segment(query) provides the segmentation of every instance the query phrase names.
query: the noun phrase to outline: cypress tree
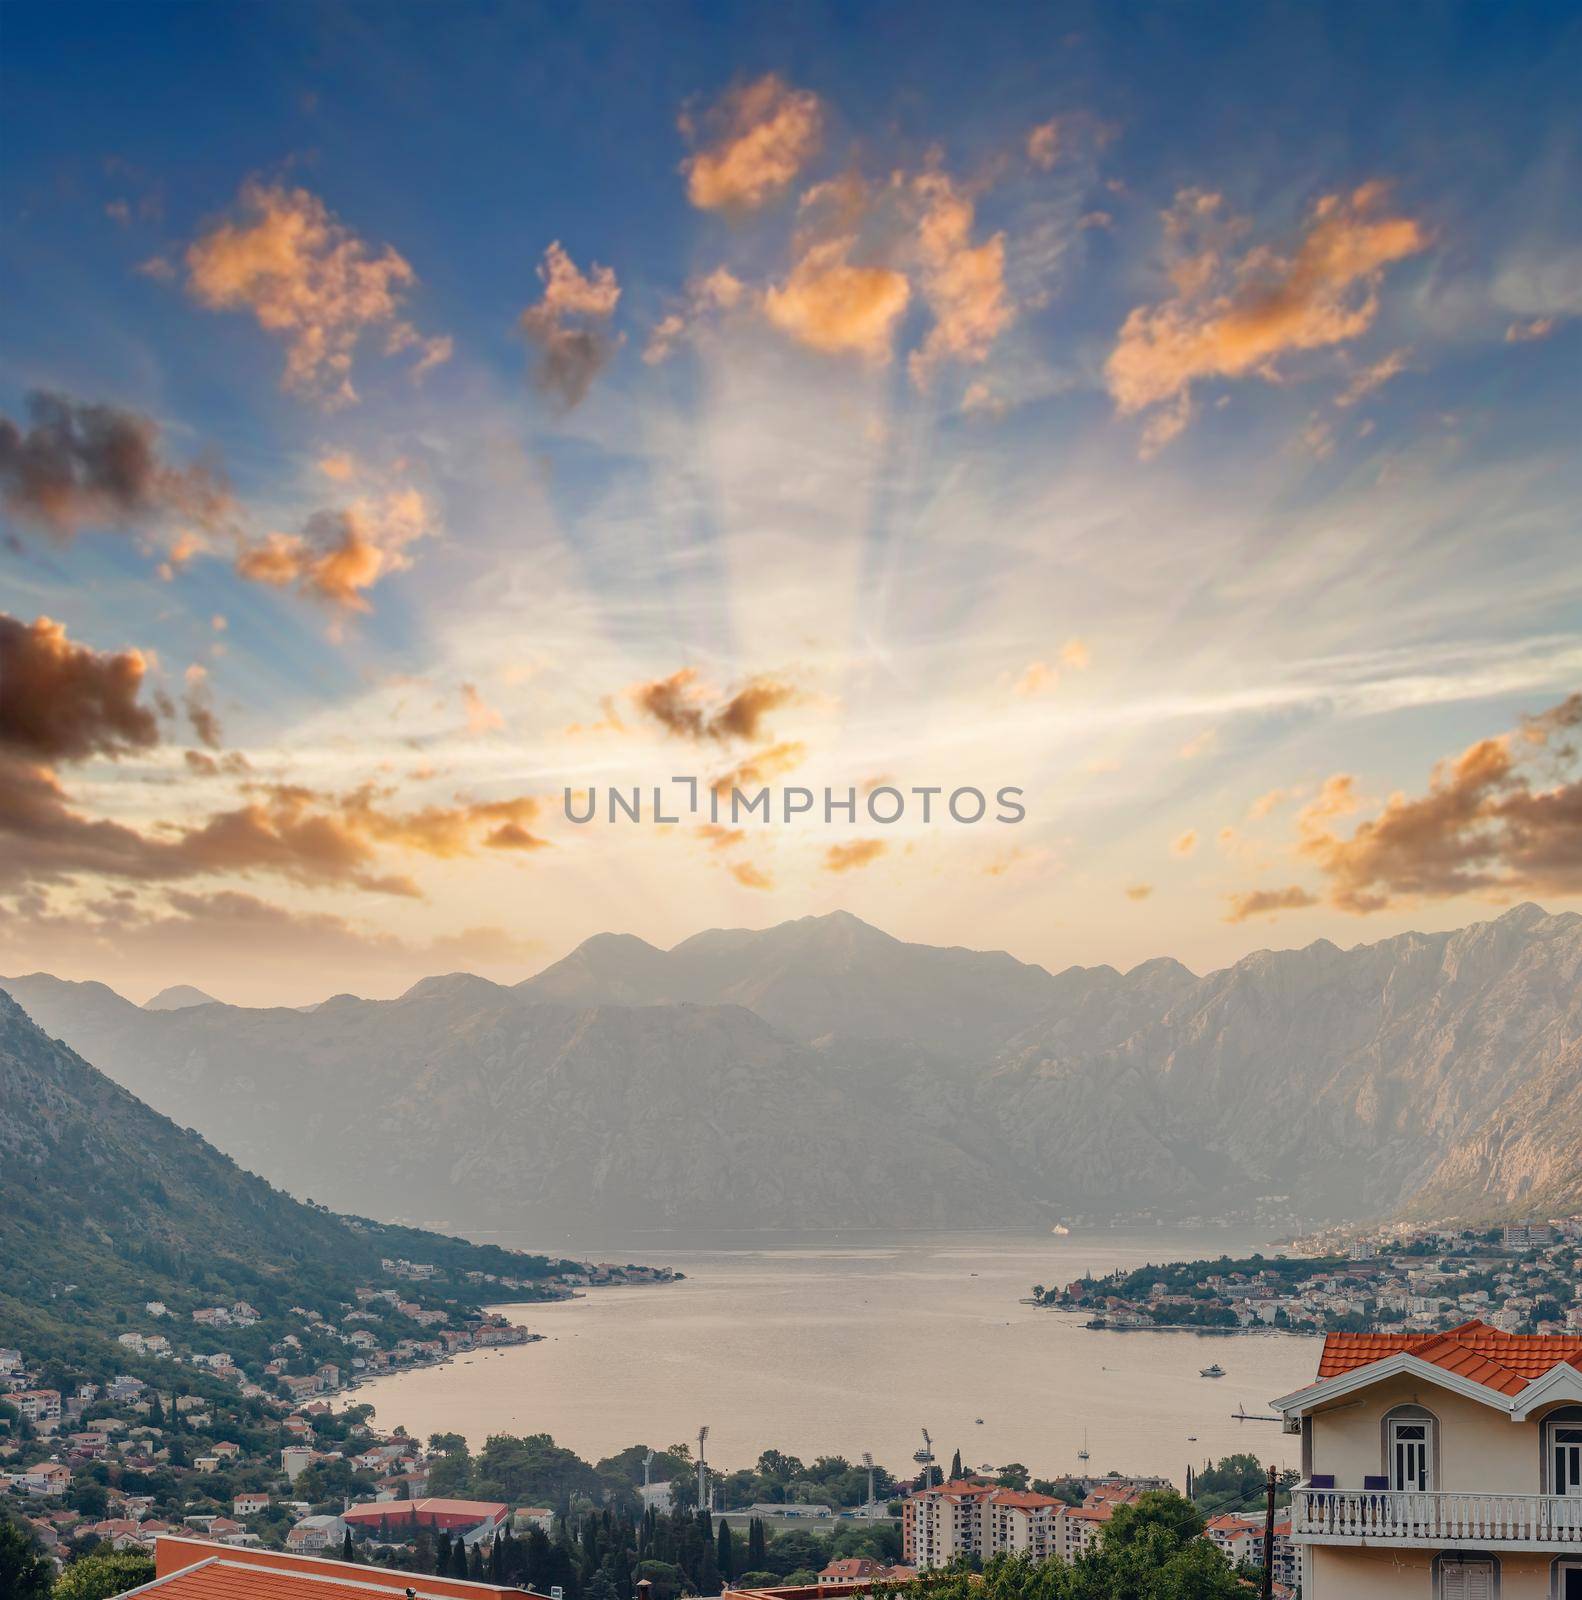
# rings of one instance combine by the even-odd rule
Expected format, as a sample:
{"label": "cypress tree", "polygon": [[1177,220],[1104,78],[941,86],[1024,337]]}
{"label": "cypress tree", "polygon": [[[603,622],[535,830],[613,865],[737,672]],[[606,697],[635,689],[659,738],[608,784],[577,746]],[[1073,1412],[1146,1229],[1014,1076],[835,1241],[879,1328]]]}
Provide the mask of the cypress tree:
{"label": "cypress tree", "polygon": [[491,1545],[489,1580],[496,1584],[504,1584],[504,1546],[501,1534],[497,1531]]}
{"label": "cypress tree", "polygon": [[736,1571],[734,1541],[729,1523],[722,1517],[719,1522],[717,1541],[716,1561],[721,1577],[728,1580],[735,1576]]}
{"label": "cypress tree", "polygon": [[438,1529],[436,1538],[433,1571],[435,1575],[446,1576],[450,1571],[450,1541],[448,1532],[443,1529]]}
{"label": "cypress tree", "polygon": [[953,1455],[950,1477],[951,1481],[957,1481],[961,1479],[963,1474],[963,1469],[960,1451],[958,1448]]}
{"label": "cypress tree", "polygon": [[484,1566],[481,1546],[474,1543],[467,1561],[467,1577],[473,1581],[482,1581],[484,1577]]}
{"label": "cypress tree", "polygon": [[469,1576],[467,1551],[463,1540],[458,1536],[452,1545],[450,1575],[459,1579],[466,1580]]}
{"label": "cypress tree", "polygon": [[353,1547],[352,1537],[349,1527],[343,1535],[340,1560],[347,1563],[354,1563],[356,1559]]}

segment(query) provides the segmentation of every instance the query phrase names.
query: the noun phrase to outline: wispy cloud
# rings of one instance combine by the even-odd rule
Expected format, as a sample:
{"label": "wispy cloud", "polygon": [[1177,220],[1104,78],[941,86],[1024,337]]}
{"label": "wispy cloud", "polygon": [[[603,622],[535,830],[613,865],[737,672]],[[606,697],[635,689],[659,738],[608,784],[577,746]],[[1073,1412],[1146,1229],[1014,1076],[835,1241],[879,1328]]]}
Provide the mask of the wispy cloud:
{"label": "wispy cloud", "polygon": [[218,221],[191,244],[186,253],[188,292],[208,309],[249,311],[263,329],[283,339],[287,345],[286,388],[333,405],[352,404],[358,397],[352,379],[353,355],[366,336],[381,333],[386,354],[416,351],[423,370],[448,358],[452,350],[448,338],[424,338],[402,313],[406,298],[417,282],[413,267],[391,246],[373,247],[332,214],[320,199],[305,189],[251,181],[242,188],[234,217]]}

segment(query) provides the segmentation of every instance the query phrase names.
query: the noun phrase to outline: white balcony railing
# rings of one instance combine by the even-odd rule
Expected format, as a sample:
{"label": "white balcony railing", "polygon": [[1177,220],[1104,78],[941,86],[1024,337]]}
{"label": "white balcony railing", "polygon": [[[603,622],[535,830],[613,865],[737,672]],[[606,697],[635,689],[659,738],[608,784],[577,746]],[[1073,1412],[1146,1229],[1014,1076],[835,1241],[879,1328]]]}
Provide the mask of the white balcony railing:
{"label": "white balcony railing", "polygon": [[1582,1548],[1582,1496],[1529,1495],[1484,1493],[1313,1489],[1304,1485],[1292,1491],[1292,1537],[1319,1541],[1488,1545],[1513,1544]]}

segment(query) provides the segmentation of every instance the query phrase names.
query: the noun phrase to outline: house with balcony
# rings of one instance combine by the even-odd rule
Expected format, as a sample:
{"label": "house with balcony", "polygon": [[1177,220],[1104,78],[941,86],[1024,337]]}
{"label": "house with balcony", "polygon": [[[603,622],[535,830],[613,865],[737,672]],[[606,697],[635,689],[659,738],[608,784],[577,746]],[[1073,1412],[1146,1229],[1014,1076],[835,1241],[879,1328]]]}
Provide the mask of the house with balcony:
{"label": "house with balcony", "polygon": [[1582,1337],[1512,1334],[1475,1319],[1442,1333],[1328,1334],[1314,1383],[1272,1402],[1289,1432],[1301,1435],[1302,1479],[1292,1494],[1291,1535],[1306,1600],[1582,1600]]}

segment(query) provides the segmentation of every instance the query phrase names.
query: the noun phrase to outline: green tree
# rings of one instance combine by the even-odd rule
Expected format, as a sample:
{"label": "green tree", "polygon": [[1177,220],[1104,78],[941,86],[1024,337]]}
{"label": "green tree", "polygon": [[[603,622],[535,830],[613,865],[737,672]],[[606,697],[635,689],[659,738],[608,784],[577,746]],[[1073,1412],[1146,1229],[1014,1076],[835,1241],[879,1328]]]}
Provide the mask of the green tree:
{"label": "green tree", "polygon": [[771,1448],[761,1453],[757,1463],[757,1471],[762,1478],[783,1484],[806,1476],[806,1471],[800,1459]]}
{"label": "green tree", "polygon": [[464,1444],[460,1451],[444,1455],[430,1462],[427,1477],[427,1492],[434,1497],[466,1498],[471,1487],[473,1472],[473,1461]]}
{"label": "green tree", "polygon": [[1200,1537],[1205,1526],[1203,1514],[1192,1503],[1172,1490],[1150,1490],[1140,1495],[1136,1501],[1116,1506],[1105,1528],[1104,1543],[1106,1548],[1123,1549],[1146,1539],[1152,1530],[1163,1530],[1174,1549]]}
{"label": "green tree", "polygon": [[722,1517],[718,1524],[716,1563],[721,1577],[727,1580],[733,1577],[736,1569],[736,1553],[733,1535],[729,1523]]}
{"label": "green tree", "polygon": [[963,1466],[959,1447],[953,1455],[950,1473],[950,1481],[960,1480],[963,1475]]}
{"label": "green tree", "polygon": [[66,1497],[68,1506],[82,1515],[85,1520],[97,1521],[105,1516],[108,1509],[108,1492],[104,1485],[89,1479],[73,1483]]}
{"label": "green tree", "polygon": [[0,1594],[18,1600],[46,1600],[50,1593],[51,1563],[38,1549],[30,1533],[4,1513],[0,1511]]}
{"label": "green tree", "polygon": [[97,1550],[74,1562],[65,1569],[54,1585],[53,1600],[105,1600],[152,1581],[155,1575],[153,1558],[142,1552]]}
{"label": "green tree", "polygon": [[793,1529],[778,1534],[769,1545],[765,1566],[784,1574],[810,1566],[816,1571],[824,1565],[825,1545],[817,1536],[804,1530]]}

